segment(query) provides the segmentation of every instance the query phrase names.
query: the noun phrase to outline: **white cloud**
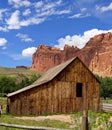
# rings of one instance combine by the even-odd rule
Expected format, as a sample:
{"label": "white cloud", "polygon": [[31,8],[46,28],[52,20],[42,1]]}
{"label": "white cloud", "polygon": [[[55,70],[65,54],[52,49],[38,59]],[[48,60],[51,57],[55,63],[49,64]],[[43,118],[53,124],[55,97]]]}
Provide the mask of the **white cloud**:
{"label": "white cloud", "polygon": [[[13,29],[19,29],[23,26],[33,25],[34,24],[38,24],[42,23],[45,19],[44,18],[40,18],[33,16],[35,17],[31,17],[25,20],[20,20],[19,15],[20,17],[20,12],[21,11],[17,10],[11,14],[10,18],[6,20],[8,27],[6,28],[10,30]],[[2,28],[1,29],[2,31]]]}
{"label": "white cloud", "polygon": [[36,3],[35,6],[35,7],[37,14],[38,17],[47,17],[53,15],[57,15],[68,14],[72,11],[69,9],[65,9],[61,10],[57,8],[60,7],[62,3],[62,0],[58,0],[57,2],[46,2],[46,3],[41,1]]}
{"label": "white cloud", "polygon": [[81,13],[77,13],[79,14],[75,14],[69,17],[70,19],[79,18],[84,18],[90,16],[90,14],[88,13],[85,14]]}
{"label": "white cloud", "polygon": [[7,9],[0,9],[0,19],[1,21],[3,17],[3,13],[7,11]]}
{"label": "white cloud", "polygon": [[15,10],[17,11],[13,12],[10,18],[6,20],[8,27],[8,29],[20,29],[20,23],[19,19],[20,11],[19,10]]}
{"label": "white cloud", "polygon": [[112,4],[111,2],[108,6],[104,6],[100,8],[99,6],[99,8],[102,12],[111,11],[112,9]]}
{"label": "white cloud", "polygon": [[14,5],[12,6],[16,8],[23,7],[27,7],[31,5],[30,1],[26,0],[8,0],[9,4],[12,5]]}
{"label": "white cloud", "polygon": [[6,27],[1,27],[0,25],[0,31],[7,32],[8,32],[8,28]]}
{"label": "white cloud", "polygon": [[22,56],[27,57],[32,57],[32,56],[35,52],[37,48],[35,47],[29,47],[31,48],[24,49],[22,52]]}
{"label": "white cloud", "polygon": [[19,34],[15,35],[21,39],[21,41],[28,42],[33,42],[32,38],[31,38],[26,34],[17,33]]}
{"label": "white cloud", "polygon": [[23,13],[23,16],[29,16],[27,15],[31,14],[31,10],[30,9],[26,9]]}
{"label": "white cloud", "polygon": [[[60,0],[53,2],[49,0],[41,1],[41,0],[37,2],[29,2],[29,0],[8,0],[8,3],[12,6],[16,8],[20,8],[18,10],[14,10],[13,13],[11,9],[7,8],[7,10],[5,17],[4,18],[3,12],[6,11],[6,10],[0,10],[0,18],[2,18],[3,17],[2,21],[5,23],[1,25],[3,26],[0,26],[0,31],[4,31],[4,32],[15,29],[19,29],[25,26],[34,25],[40,24],[41,23],[45,21],[51,16],[67,14],[71,13],[71,9],[69,7],[65,9],[60,8],[65,6],[65,4],[61,1],[63,0]],[[25,9],[19,7],[24,7],[24,6],[29,8],[25,8]],[[26,17],[27,16],[29,17]]]}
{"label": "white cloud", "polygon": [[0,46],[5,46],[7,42],[8,41],[4,38],[0,38]]}
{"label": "white cloud", "polygon": [[98,34],[110,32],[112,32],[112,28],[111,30],[103,30],[94,29],[86,31],[85,31],[83,35],[74,35],[72,36],[68,35],[64,37],[66,38],[62,38],[58,39],[58,45],[55,45],[55,47],[57,47],[61,49],[63,49],[66,43],[67,44],[71,46],[74,45],[72,46],[77,46],[79,48],[83,48],[85,45],[90,39],[91,38]]}
{"label": "white cloud", "polygon": [[68,17],[71,18],[79,18],[83,15],[80,13],[76,14],[73,14],[75,15]]}
{"label": "white cloud", "polygon": [[55,14],[61,15],[62,14],[67,14],[71,12],[71,10],[62,10],[58,11],[55,11]]}
{"label": "white cloud", "polygon": [[39,8],[45,4],[41,1],[38,2],[34,3],[35,8]]}
{"label": "white cloud", "polygon": [[43,22],[44,20],[45,22],[45,18],[32,17],[26,20],[20,21],[20,26],[26,26],[35,24],[39,24]]}

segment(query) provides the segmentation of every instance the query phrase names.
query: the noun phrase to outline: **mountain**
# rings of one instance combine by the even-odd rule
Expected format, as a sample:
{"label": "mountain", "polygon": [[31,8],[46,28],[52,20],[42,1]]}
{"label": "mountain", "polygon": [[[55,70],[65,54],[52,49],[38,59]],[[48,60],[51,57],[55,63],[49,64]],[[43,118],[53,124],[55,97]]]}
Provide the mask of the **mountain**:
{"label": "mountain", "polygon": [[33,60],[32,65],[30,69],[32,70],[45,72],[46,71],[50,68],[55,66],[63,62],[76,56],[78,56],[86,65],[93,73],[100,75],[104,77],[107,76],[112,77],[112,34],[111,32],[107,32],[109,33],[101,34],[95,36],[89,40],[84,48],[80,49],[76,47],[72,46],[65,45],[64,49],[62,50],[59,49],[54,47],[51,47],[43,45],[39,45],[36,52],[35,52],[33,56]]}

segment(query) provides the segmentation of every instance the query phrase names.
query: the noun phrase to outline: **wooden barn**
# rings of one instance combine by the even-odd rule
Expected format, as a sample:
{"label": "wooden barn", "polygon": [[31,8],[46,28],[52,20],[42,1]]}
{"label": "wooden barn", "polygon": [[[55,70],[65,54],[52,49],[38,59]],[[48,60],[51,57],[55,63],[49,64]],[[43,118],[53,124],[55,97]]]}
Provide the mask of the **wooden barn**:
{"label": "wooden barn", "polygon": [[14,114],[26,114],[24,115],[33,114],[53,113],[70,112],[74,112],[81,111],[89,109],[96,111],[99,109],[100,97],[100,83],[96,77],[93,74],[84,64],[78,57],[76,57],[49,70],[39,79],[31,85],[7,95],[7,109],[9,113]]}

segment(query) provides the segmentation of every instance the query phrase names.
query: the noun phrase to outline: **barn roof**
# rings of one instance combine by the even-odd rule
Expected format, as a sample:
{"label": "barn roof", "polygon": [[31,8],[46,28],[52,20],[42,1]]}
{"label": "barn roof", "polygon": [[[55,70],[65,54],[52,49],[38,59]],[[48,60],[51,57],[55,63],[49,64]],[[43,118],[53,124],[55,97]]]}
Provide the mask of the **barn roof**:
{"label": "barn roof", "polygon": [[41,77],[31,85],[28,86],[14,92],[8,94],[7,97],[10,97],[25,91],[33,88],[41,85],[50,81],[56,77],[63,69],[67,67],[70,63],[78,58],[83,64],[86,68],[87,69],[88,69],[93,76],[95,78],[96,78],[96,79],[100,84],[100,82],[89,69],[85,66],[85,64],[77,57],[75,57],[65,62],[50,69]]}
{"label": "barn roof", "polygon": [[7,97],[9,97],[17,94],[25,91],[38,86],[48,82],[52,80],[54,78],[65,68],[73,61],[77,58],[76,57],[74,58],[73,58],[65,62],[50,69],[40,78],[31,85],[28,86],[14,92],[8,94]]}

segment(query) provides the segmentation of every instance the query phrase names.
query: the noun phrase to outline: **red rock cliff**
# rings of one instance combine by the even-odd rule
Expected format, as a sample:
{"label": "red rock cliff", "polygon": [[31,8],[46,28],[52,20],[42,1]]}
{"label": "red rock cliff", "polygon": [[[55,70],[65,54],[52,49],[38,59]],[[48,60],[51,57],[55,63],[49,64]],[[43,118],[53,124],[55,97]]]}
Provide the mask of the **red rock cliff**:
{"label": "red rock cliff", "polygon": [[53,47],[46,46],[44,45],[40,45],[39,47],[38,45],[37,51],[34,53],[33,58],[33,62],[31,68],[31,70],[37,71],[41,71],[44,72],[48,70],[50,68],[60,64],[61,63],[65,61],[74,57],[79,50],[79,49],[72,46],[73,47],[71,47],[67,45],[65,45],[64,50],[61,50],[57,48]]}
{"label": "red rock cliff", "polygon": [[41,45],[38,47],[36,52],[34,53],[33,58],[33,62],[31,68],[32,70],[39,71],[47,71],[48,69],[61,63],[76,56],[79,56],[82,60],[90,69],[92,71],[97,74],[104,76],[112,76],[112,33],[109,32],[109,33],[97,35],[89,40],[84,48],[80,49],[77,49],[79,48],[73,46],[71,47],[67,45],[65,45],[64,50],[61,50],[57,48]]}

